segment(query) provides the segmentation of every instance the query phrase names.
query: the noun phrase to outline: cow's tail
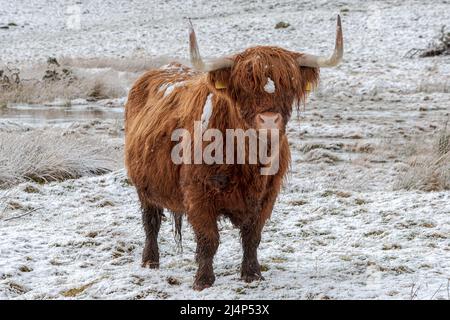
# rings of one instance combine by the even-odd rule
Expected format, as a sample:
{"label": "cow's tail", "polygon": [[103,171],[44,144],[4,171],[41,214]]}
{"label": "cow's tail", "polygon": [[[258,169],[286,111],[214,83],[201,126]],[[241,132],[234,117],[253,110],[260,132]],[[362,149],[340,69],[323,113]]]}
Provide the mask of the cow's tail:
{"label": "cow's tail", "polygon": [[172,211],[173,223],[173,227],[174,239],[177,246],[177,250],[180,254],[181,253],[183,252],[182,239],[182,219],[183,215],[178,213],[173,213]]}

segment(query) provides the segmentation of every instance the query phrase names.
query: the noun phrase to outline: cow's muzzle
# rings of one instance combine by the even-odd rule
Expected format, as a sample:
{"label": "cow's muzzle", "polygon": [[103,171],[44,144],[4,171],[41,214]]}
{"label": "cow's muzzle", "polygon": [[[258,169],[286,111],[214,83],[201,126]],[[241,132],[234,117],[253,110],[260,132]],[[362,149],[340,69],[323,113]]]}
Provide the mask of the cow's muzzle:
{"label": "cow's muzzle", "polygon": [[270,130],[277,129],[281,131],[284,129],[284,125],[283,118],[280,113],[268,112],[263,112],[265,113],[260,113],[256,115],[256,121],[255,119],[256,129],[258,130],[263,129]]}

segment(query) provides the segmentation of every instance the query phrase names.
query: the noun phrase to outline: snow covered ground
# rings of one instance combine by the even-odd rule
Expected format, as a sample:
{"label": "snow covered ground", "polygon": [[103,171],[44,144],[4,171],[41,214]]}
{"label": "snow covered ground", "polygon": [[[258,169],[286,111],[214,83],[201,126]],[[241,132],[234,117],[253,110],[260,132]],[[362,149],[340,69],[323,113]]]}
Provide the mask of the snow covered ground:
{"label": "snow covered ground", "polygon": [[[296,188],[309,188],[311,183],[306,177],[282,195],[270,223],[266,226],[260,251],[260,257],[266,281],[246,284],[239,280],[239,268],[241,256],[238,233],[226,222],[221,224],[221,244],[215,262],[217,280],[214,287],[198,293],[190,289],[196,268],[193,258],[195,249],[192,233],[188,227],[184,228],[184,252],[177,253],[170,221],[163,222],[160,245],[162,254],[161,269],[157,271],[140,268],[140,256],[144,237],[141,226],[137,198],[132,188],[125,183],[125,174],[121,171],[101,177],[76,180],[36,187],[37,191],[30,194],[25,185],[14,190],[14,201],[28,208],[41,208],[28,216],[1,223],[0,240],[1,256],[0,293],[3,298],[36,299],[74,297],[79,298],[170,299],[181,298],[282,299],[393,298],[410,299],[417,288],[417,298],[447,298],[447,288],[449,272],[450,195],[444,192],[419,194],[410,192],[387,192],[383,191],[332,193],[323,190],[300,192]],[[19,211],[7,216],[18,215]]]}
{"label": "snow covered ground", "polygon": [[[404,55],[411,48],[424,48],[450,18],[450,1],[379,1],[371,3],[356,1],[224,1],[220,3],[204,1],[83,1],[59,3],[52,1],[0,1],[0,26],[13,22],[18,25],[0,30],[0,62],[20,65],[41,62],[49,56],[109,57],[141,55],[187,57],[187,29],[184,17],[193,17],[203,56],[214,56],[235,52],[255,44],[272,44],[313,53],[329,52],[333,44],[336,13],[342,13],[346,51],[344,64],[336,69],[322,71],[322,84],[301,113],[290,122],[288,132],[293,156],[292,171],[263,235],[259,253],[265,280],[247,285],[238,279],[241,253],[238,232],[226,221],[221,222],[221,245],[215,259],[216,283],[212,288],[197,293],[190,288],[196,268],[194,261],[195,243],[189,225],[183,227],[184,251],[179,253],[174,242],[170,217],[163,224],[160,239],[161,269],[157,271],[140,268],[140,257],[144,239],[136,193],[127,182],[124,170],[100,176],[47,184],[26,183],[0,192],[0,298],[37,299],[49,298],[162,299],[196,298],[205,299],[276,299],[450,299],[450,191],[428,192],[395,190],[394,185],[404,171],[411,144],[418,140],[431,143],[448,118],[450,111],[450,56],[408,60]],[[111,123],[100,119],[102,130],[88,129],[81,123],[66,129],[104,138]],[[16,118],[17,126],[1,119],[0,130],[19,130],[23,125]],[[67,27],[77,9],[81,12],[80,29]],[[275,24],[281,20],[291,24],[287,29],[274,29]],[[26,124],[28,131],[37,124]]]}

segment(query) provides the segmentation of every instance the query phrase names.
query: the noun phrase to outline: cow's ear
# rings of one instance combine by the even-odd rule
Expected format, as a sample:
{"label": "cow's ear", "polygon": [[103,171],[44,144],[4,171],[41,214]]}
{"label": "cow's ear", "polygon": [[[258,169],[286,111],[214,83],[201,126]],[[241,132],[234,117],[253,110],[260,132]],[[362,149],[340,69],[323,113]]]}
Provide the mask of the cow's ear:
{"label": "cow's ear", "polygon": [[210,88],[219,94],[226,94],[230,85],[230,82],[231,68],[224,68],[219,70],[211,71],[208,74],[208,80]]}

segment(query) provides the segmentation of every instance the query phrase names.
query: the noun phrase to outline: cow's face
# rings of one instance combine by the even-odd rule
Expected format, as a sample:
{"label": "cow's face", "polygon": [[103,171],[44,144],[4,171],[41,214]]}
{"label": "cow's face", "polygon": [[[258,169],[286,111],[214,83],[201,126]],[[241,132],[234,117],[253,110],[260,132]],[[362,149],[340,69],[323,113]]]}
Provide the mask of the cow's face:
{"label": "cow's face", "polygon": [[208,80],[211,90],[229,100],[237,109],[248,125],[255,128],[262,128],[267,122],[283,130],[292,113],[292,106],[305,100],[309,88],[315,86],[319,80],[319,67],[333,67],[340,63],[343,56],[343,38],[340,18],[338,15],[335,50],[330,57],[324,57],[295,52],[276,47],[266,46],[259,46],[248,49],[238,54],[213,60],[203,61],[200,55],[195,33],[191,23],[190,28],[190,45],[191,63],[196,70],[208,72]]}
{"label": "cow's face", "polygon": [[241,53],[227,59],[233,60],[232,66],[209,72],[208,78],[210,87],[216,94],[225,96],[238,110],[249,126],[259,129],[265,127],[264,123],[275,123],[278,128],[283,131],[291,115],[293,105],[298,104],[306,99],[308,89],[317,84],[319,76],[319,68],[300,66],[297,61],[301,54],[276,47],[261,46],[248,49]]}

